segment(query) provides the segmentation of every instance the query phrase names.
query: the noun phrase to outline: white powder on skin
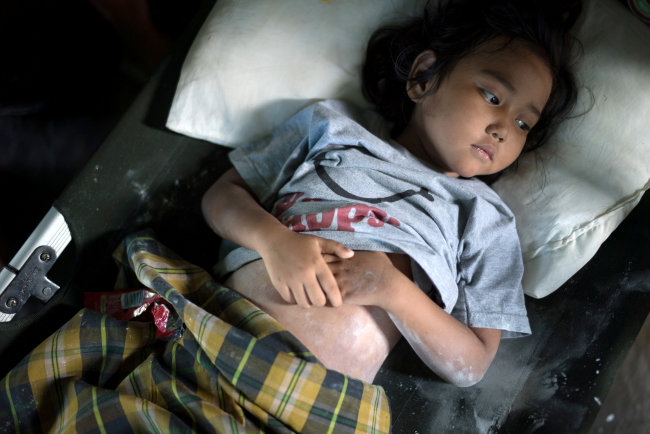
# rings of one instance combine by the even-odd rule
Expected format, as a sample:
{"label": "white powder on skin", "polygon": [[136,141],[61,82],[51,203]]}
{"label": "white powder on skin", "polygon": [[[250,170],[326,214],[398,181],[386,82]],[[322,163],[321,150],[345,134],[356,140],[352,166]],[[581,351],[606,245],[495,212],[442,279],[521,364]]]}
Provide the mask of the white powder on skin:
{"label": "white powder on skin", "polygon": [[418,334],[393,316],[388,314],[399,330],[425,364],[437,374],[447,381],[459,387],[469,387],[481,380],[482,376],[474,372],[473,366],[467,364],[466,360],[459,356],[452,359],[449,355],[450,351],[443,347],[439,350],[434,352],[426,345]]}
{"label": "white powder on skin", "polygon": [[[338,336],[332,336],[327,333],[328,327],[322,321],[322,317],[314,314],[318,308],[311,308],[304,314],[304,330],[309,337],[309,342],[305,342],[314,353],[326,366],[368,381],[372,381],[381,364],[390,350],[391,346],[387,338],[380,330],[374,319],[366,310],[358,309],[342,321],[346,324],[348,332]],[[336,351],[331,351],[334,345]]]}

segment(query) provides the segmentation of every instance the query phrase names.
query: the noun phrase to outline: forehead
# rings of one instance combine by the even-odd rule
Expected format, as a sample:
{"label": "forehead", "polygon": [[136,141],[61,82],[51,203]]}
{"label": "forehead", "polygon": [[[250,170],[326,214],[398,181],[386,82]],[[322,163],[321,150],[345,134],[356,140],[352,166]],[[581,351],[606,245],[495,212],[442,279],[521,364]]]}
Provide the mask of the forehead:
{"label": "forehead", "polygon": [[[487,62],[495,66],[500,66],[505,70],[509,70],[513,65],[518,68],[525,67],[536,70],[541,73],[547,73],[550,77],[551,73],[548,62],[539,49],[529,42],[519,39],[511,39],[504,37],[498,37],[487,41],[479,45],[467,56],[458,63],[467,63],[467,66],[476,65],[482,65]],[[501,62],[509,62],[504,64]]]}
{"label": "forehead", "polygon": [[553,81],[550,68],[547,61],[533,45],[523,40],[499,37],[480,44],[472,53],[464,58],[457,64],[457,68],[469,74],[482,74],[487,71],[491,73],[486,75],[498,76],[503,78],[513,85],[517,91],[532,91],[545,101],[550,93]]}

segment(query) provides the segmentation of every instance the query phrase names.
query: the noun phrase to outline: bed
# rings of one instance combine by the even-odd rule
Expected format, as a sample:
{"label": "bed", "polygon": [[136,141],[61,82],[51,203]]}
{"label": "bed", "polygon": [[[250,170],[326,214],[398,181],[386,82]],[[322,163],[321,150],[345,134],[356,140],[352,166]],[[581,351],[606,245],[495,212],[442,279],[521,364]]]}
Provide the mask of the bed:
{"label": "bed", "polygon": [[[424,366],[403,339],[393,351],[374,381],[384,389],[390,403],[392,432],[455,432],[588,432],[624,358],[650,310],[650,198],[645,193],[650,183],[649,147],[650,101],[635,91],[650,70],[650,52],[640,43],[627,47],[622,63],[642,72],[619,81],[630,97],[617,110],[626,110],[634,103],[636,117],[621,128],[617,135],[633,142],[633,147],[619,139],[620,154],[591,161],[592,169],[607,159],[611,171],[590,174],[562,159],[550,162],[545,193],[535,196],[533,190],[511,187],[522,184],[523,174],[496,186],[524,224],[537,225],[525,211],[557,213],[582,196],[595,196],[600,208],[566,212],[586,221],[565,223],[571,230],[541,242],[528,233],[521,238],[525,250],[530,252],[526,285],[527,304],[533,335],[523,339],[503,341],[496,358],[483,381],[471,388],[457,388],[441,381]],[[1,325],[2,376],[28,352],[78,312],[85,291],[110,291],[118,273],[111,254],[127,235],[146,226],[153,229],[158,238],[187,261],[209,270],[218,258],[218,238],[204,225],[200,211],[200,196],[229,165],[226,154],[244,134],[255,134],[248,125],[226,137],[205,136],[182,124],[188,117],[181,104],[186,84],[201,81],[187,76],[201,39],[214,34],[199,26],[203,20],[215,26],[229,17],[221,14],[231,3],[224,1],[220,10],[206,1],[193,27],[174,54],[141,93],[108,138],[53,205],[64,216],[73,242],[62,254],[48,276],[62,287],[48,303],[32,305],[33,312]],[[590,25],[582,24],[586,62],[600,62],[603,78],[617,73],[599,46],[627,42],[633,37],[650,38],[650,30],[613,0],[592,0],[586,4]],[[562,135],[555,146],[572,146],[579,152],[589,140],[610,141],[603,116],[598,108]],[[596,104],[619,104],[613,95],[621,89],[612,81],[607,87],[592,89]],[[625,21],[626,29],[614,26],[597,34],[586,31],[615,16]],[[319,94],[288,98],[284,110],[290,111]],[[576,135],[600,123],[603,129],[585,138]],[[537,228],[544,237],[564,224],[555,221],[552,227]],[[569,184],[555,184],[555,177],[569,173]],[[587,183],[566,194],[573,184],[586,179]],[[534,160],[525,160],[523,167],[534,171]],[[335,7],[328,2],[315,2],[317,7]],[[272,123],[276,120],[260,115],[254,118]],[[600,177],[622,182],[602,184]],[[227,117],[242,116],[232,110]],[[317,92],[332,92],[329,87]],[[564,190],[563,202],[557,199]]]}

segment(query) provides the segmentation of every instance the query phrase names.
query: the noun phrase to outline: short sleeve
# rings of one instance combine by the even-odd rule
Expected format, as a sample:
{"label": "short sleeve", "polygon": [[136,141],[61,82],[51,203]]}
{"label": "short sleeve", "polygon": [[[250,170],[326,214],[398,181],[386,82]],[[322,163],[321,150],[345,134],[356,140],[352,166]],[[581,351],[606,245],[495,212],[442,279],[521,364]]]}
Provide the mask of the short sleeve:
{"label": "short sleeve", "polygon": [[230,152],[229,158],[234,167],[255,194],[262,205],[269,209],[274,201],[277,192],[291,177],[299,165],[304,161],[309,150],[309,136],[310,126],[312,119],[313,105],[304,109],[276,128],[266,137],[241,146]]}
{"label": "short sleeve", "polygon": [[[301,165],[326,148],[346,145],[357,146],[359,141],[359,133],[363,131],[369,134],[355,119],[361,119],[380,131],[383,125],[378,122],[379,118],[376,114],[366,111],[361,111],[356,107],[341,101],[327,100],[315,103],[303,109],[277,128],[268,136],[235,149],[229,155],[230,160],[237,171],[243,178],[265,208],[269,209],[276,198],[277,192],[290,181]],[[353,126],[355,133],[349,134]]]}
{"label": "short sleeve", "polygon": [[500,200],[492,201],[478,198],[472,208],[459,245],[458,276],[459,297],[451,315],[471,327],[501,329],[503,337],[515,337],[529,335],[531,331],[526,311],[524,295],[521,283],[523,272],[523,264],[520,245],[516,230],[515,219],[511,212]]}

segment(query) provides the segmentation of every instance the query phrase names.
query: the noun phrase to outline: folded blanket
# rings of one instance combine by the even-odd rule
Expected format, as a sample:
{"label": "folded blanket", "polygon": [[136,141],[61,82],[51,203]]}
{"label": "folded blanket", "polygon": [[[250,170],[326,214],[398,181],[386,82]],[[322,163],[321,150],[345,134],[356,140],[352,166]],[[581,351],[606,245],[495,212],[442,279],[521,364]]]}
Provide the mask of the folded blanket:
{"label": "folded blanket", "polygon": [[19,432],[45,431],[60,432],[293,432],[316,433],[341,432],[390,432],[390,416],[387,398],[382,388],[327,369],[296,339],[268,315],[235,292],[216,283],[207,272],[179,258],[147,234],[141,233],[127,238],[120,250],[140,282],[160,295],[183,321],[184,327],[164,338],[150,322],[122,321],[85,308],[35,349],[2,380],[0,396],[0,431]]}

